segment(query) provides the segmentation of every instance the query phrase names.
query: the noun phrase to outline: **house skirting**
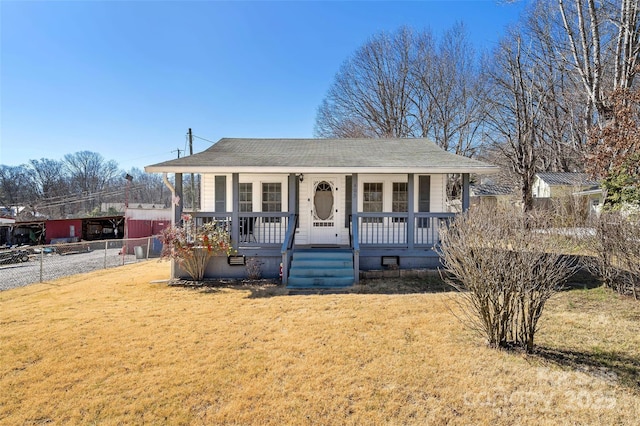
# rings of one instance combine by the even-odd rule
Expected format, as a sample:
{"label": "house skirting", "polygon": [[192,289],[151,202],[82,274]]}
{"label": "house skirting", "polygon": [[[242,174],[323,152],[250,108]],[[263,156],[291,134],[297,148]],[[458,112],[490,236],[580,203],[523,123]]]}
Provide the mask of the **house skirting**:
{"label": "house skirting", "polygon": [[[359,257],[359,271],[375,271],[393,269],[397,268],[383,265],[383,258],[397,257],[398,264],[397,269],[402,270],[428,269],[433,270],[441,266],[441,261],[436,252],[429,248],[410,250],[404,249],[373,248],[369,249],[361,249]],[[282,261],[282,253],[276,249],[240,249],[237,254],[245,257],[245,262],[254,259],[259,263],[262,278],[271,279],[280,279],[280,265]],[[243,265],[230,265],[226,256],[219,255],[212,258],[207,267],[205,274],[205,278],[236,279],[243,279],[248,277],[247,267]],[[175,270],[175,278],[189,279],[188,274],[176,265]]]}

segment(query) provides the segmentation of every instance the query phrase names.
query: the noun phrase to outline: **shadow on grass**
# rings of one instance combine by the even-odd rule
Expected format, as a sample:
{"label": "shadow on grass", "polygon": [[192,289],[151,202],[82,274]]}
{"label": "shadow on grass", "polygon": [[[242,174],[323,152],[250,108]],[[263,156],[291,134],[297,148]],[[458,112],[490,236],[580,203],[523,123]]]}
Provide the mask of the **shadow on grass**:
{"label": "shadow on grass", "polygon": [[627,387],[636,391],[640,391],[640,359],[632,358],[619,353],[608,351],[596,351],[592,352],[565,350],[554,348],[540,346],[536,348],[534,355],[545,361],[561,366],[570,368],[577,371],[581,371],[593,376],[598,377],[611,382],[616,382],[623,386]]}
{"label": "shadow on grass", "polygon": [[440,277],[434,275],[425,277],[396,277],[367,279],[361,280],[359,284],[346,288],[288,289],[278,282],[279,280],[262,279],[258,280],[236,279],[206,279],[202,281],[182,280],[174,280],[168,285],[195,290],[207,294],[216,294],[229,290],[250,292],[249,298],[259,298],[283,296],[308,295],[353,294],[406,294],[439,293],[454,291],[452,287],[445,283]]}
{"label": "shadow on grass", "polygon": [[[361,279],[359,284],[347,288],[287,289],[278,280],[268,279],[251,280],[247,279],[206,279],[203,281],[175,280],[169,285],[195,289],[211,295],[226,290],[250,291],[249,298],[260,298],[293,295],[363,294],[414,294],[454,292],[458,291],[445,282],[438,272],[429,270],[426,274],[399,276],[391,276],[376,278],[369,278]],[[572,276],[562,290],[585,289],[591,289],[601,286],[600,282],[586,271],[581,271]]]}
{"label": "shadow on grass", "polygon": [[370,279],[362,280],[353,292],[360,294],[409,294],[432,293],[441,293],[455,291],[455,289],[442,280],[438,275],[435,274],[424,277],[404,277],[382,278]]}
{"label": "shadow on grass", "polygon": [[206,279],[202,281],[182,280],[174,280],[170,282],[170,286],[181,287],[194,290],[199,291],[205,294],[218,294],[222,292],[230,290],[237,291],[246,291],[250,292],[249,298],[259,298],[279,296],[283,296],[287,294],[287,289],[276,280],[262,279],[257,280],[239,279]]}
{"label": "shadow on grass", "polygon": [[600,287],[602,283],[599,278],[585,268],[580,268],[582,269],[577,270],[573,275],[569,277],[567,281],[563,287],[563,290],[590,289]]}

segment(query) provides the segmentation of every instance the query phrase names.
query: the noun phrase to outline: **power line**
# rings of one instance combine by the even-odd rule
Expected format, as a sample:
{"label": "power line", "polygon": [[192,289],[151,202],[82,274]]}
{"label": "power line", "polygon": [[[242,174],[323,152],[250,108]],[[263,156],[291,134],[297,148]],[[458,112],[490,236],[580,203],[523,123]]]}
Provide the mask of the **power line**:
{"label": "power line", "polygon": [[215,142],[210,140],[196,135],[193,135],[193,137],[199,139],[209,142],[213,144],[217,143]]}
{"label": "power line", "polygon": [[[57,207],[65,205],[82,203],[88,201],[94,200],[100,198],[106,198],[118,196],[122,195],[122,189],[117,191],[106,191],[93,193],[84,195],[77,197],[69,198],[59,201],[52,202],[43,204],[39,202],[31,203],[39,209]],[[143,186],[133,188],[129,188],[130,192],[139,192],[147,188]]]}
{"label": "power line", "polygon": [[[118,196],[122,195],[123,188],[112,188],[80,195],[66,195],[47,198],[21,203],[24,204],[31,204],[36,206],[39,208],[48,208],[61,206],[67,204],[74,204],[92,200],[99,198],[105,198]],[[134,184],[129,187],[130,192],[139,192],[147,189],[146,184]]]}

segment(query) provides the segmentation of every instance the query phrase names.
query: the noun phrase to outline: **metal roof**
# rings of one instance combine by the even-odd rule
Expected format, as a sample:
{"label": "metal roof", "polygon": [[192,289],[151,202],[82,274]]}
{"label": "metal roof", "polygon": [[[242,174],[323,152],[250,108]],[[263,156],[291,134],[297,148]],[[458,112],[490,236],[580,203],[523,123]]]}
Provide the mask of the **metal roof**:
{"label": "metal roof", "polygon": [[535,175],[549,185],[574,186],[592,186],[599,187],[599,182],[593,179],[585,173],[565,172],[540,172]]}
{"label": "metal roof", "polygon": [[201,173],[231,173],[236,172],[253,173],[347,172],[355,173],[494,173],[499,170],[496,166],[444,151],[428,139],[408,139],[402,138],[384,139],[245,139],[223,138],[206,150],[197,154],[152,165],[146,166],[144,171],[151,172],[186,173],[190,172]]}

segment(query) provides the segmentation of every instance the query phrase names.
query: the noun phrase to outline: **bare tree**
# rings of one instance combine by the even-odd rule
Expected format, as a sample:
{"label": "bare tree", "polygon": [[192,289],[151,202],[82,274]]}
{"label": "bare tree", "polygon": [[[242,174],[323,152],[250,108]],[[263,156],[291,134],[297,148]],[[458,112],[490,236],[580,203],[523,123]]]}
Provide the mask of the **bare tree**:
{"label": "bare tree", "polygon": [[484,110],[478,93],[481,89],[476,57],[463,25],[458,24],[445,33],[438,42],[429,31],[417,32],[405,27],[391,34],[381,33],[373,37],[361,47],[342,65],[318,110],[315,132],[319,137],[429,137],[445,149],[460,154],[471,156],[480,139],[479,132]]}
{"label": "bare tree", "polygon": [[583,170],[587,151],[587,136],[589,128],[587,121],[588,108],[584,101],[580,85],[572,75],[558,48],[559,29],[554,19],[554,11],[543,1],[535,4],[526,16],[522,30],[527,36],[530,49],[531,60],[537,64],[537,78],[542,86],[548,87],[549,92],[548,101],[543,104],[539,125],[542,142],[538,154],[541,171],[570,172]]}
{"label": "bare tree", "polygon": [[381,33],[371,38],[368,42],[355,52],[353,56],[343,64],[319,109],[315,132],[320,136],[333,136],[342,137],[357,136],[400,137],[410,134],[409,115],[409,73],[410,57],[412,46],[413,32],[407,28],[403,28],[392,34]]}
{"label": "bare tree", "polygon": [[430,33],[423,33],[418,40],[415,57],[411,68],[413,89],[411,95],[416,121],[416,136],[429,137],[436,141],[444,149],[461,155],[472,156],[478,144],[478,135],[485,112],[484,106],[480,94],[483,90],[482,80],[478,77],[476,54],[468,38],[463,24],[459,23],[445,32],[439,43],[435,43]]}
{"label": "bare tree", "polygon": [[132,168],[127,173],[132,176],[130,191],[131,202],[153,204],[159,208],[170,205],[170,193],[166,187],[160,175],[156,174],[149,174],[137,168]]}
{"label": "bare tree", "polygon": [[510,36],[505,38],[500,45],[486,71],[489,83],[487,102],[489,110],[487,118],[487,135],[496,147],[509,161],[510,166],[519,178],[524,211],[530,211],[533,207],[533,199],[532,190],[534,178],[539,166],[539,148],[541,144],[540,123],[544,105],[548,102],[551,92],[549,87],[541,86],[538,77],[539,65],[531,60],[530,52],[520,33],[512,32]]}
{"label": "bare tree", "polygon": [[24,166],[12,166],[0,165],[0,206],[7,209],[16,210],[20,207],[27,207],[29,203],[34,197],[35,189],[30,178],[28,169]]}
{"label": "bare tree", "polygon": [[[68,176],[66,176],[63,163],[60,161],[43,158],[39,160],[30,160],[29,165],[32,172],[31,175],[37,190],[37,198],[34,203],[39,213],[44,214],[50,217],[64,217],[67,213],[71,213],[71,206],[64,201],[70,193]],[[59,201],[54,203],[51,201]]]}
{"label": "bare tree", "polygon": [[638,55],[640,51],[640,24],[639,17],[640,11],[639,0],[596,1],[592,0],[557,0],[558,9],[564,31],[564,42],[557,45],[563,49],[565,59],[576,73],[590,106],[596,110],[601,127],[612,118],[612,105],[608,100],[608,94],[618,89],[631,89],[638,67]]}
{"label": "bare tree", "polygon": [[116,162],[112,160],[107,161],[98,153],[87,151],[82,151],[74,154],[67,154],[64,158],[64,165],[69,175],[71,191],[78,196],[83,196],[85,200],[84,211],[90,211],[101,203],[100,194],[119,173],[119,170]]}

